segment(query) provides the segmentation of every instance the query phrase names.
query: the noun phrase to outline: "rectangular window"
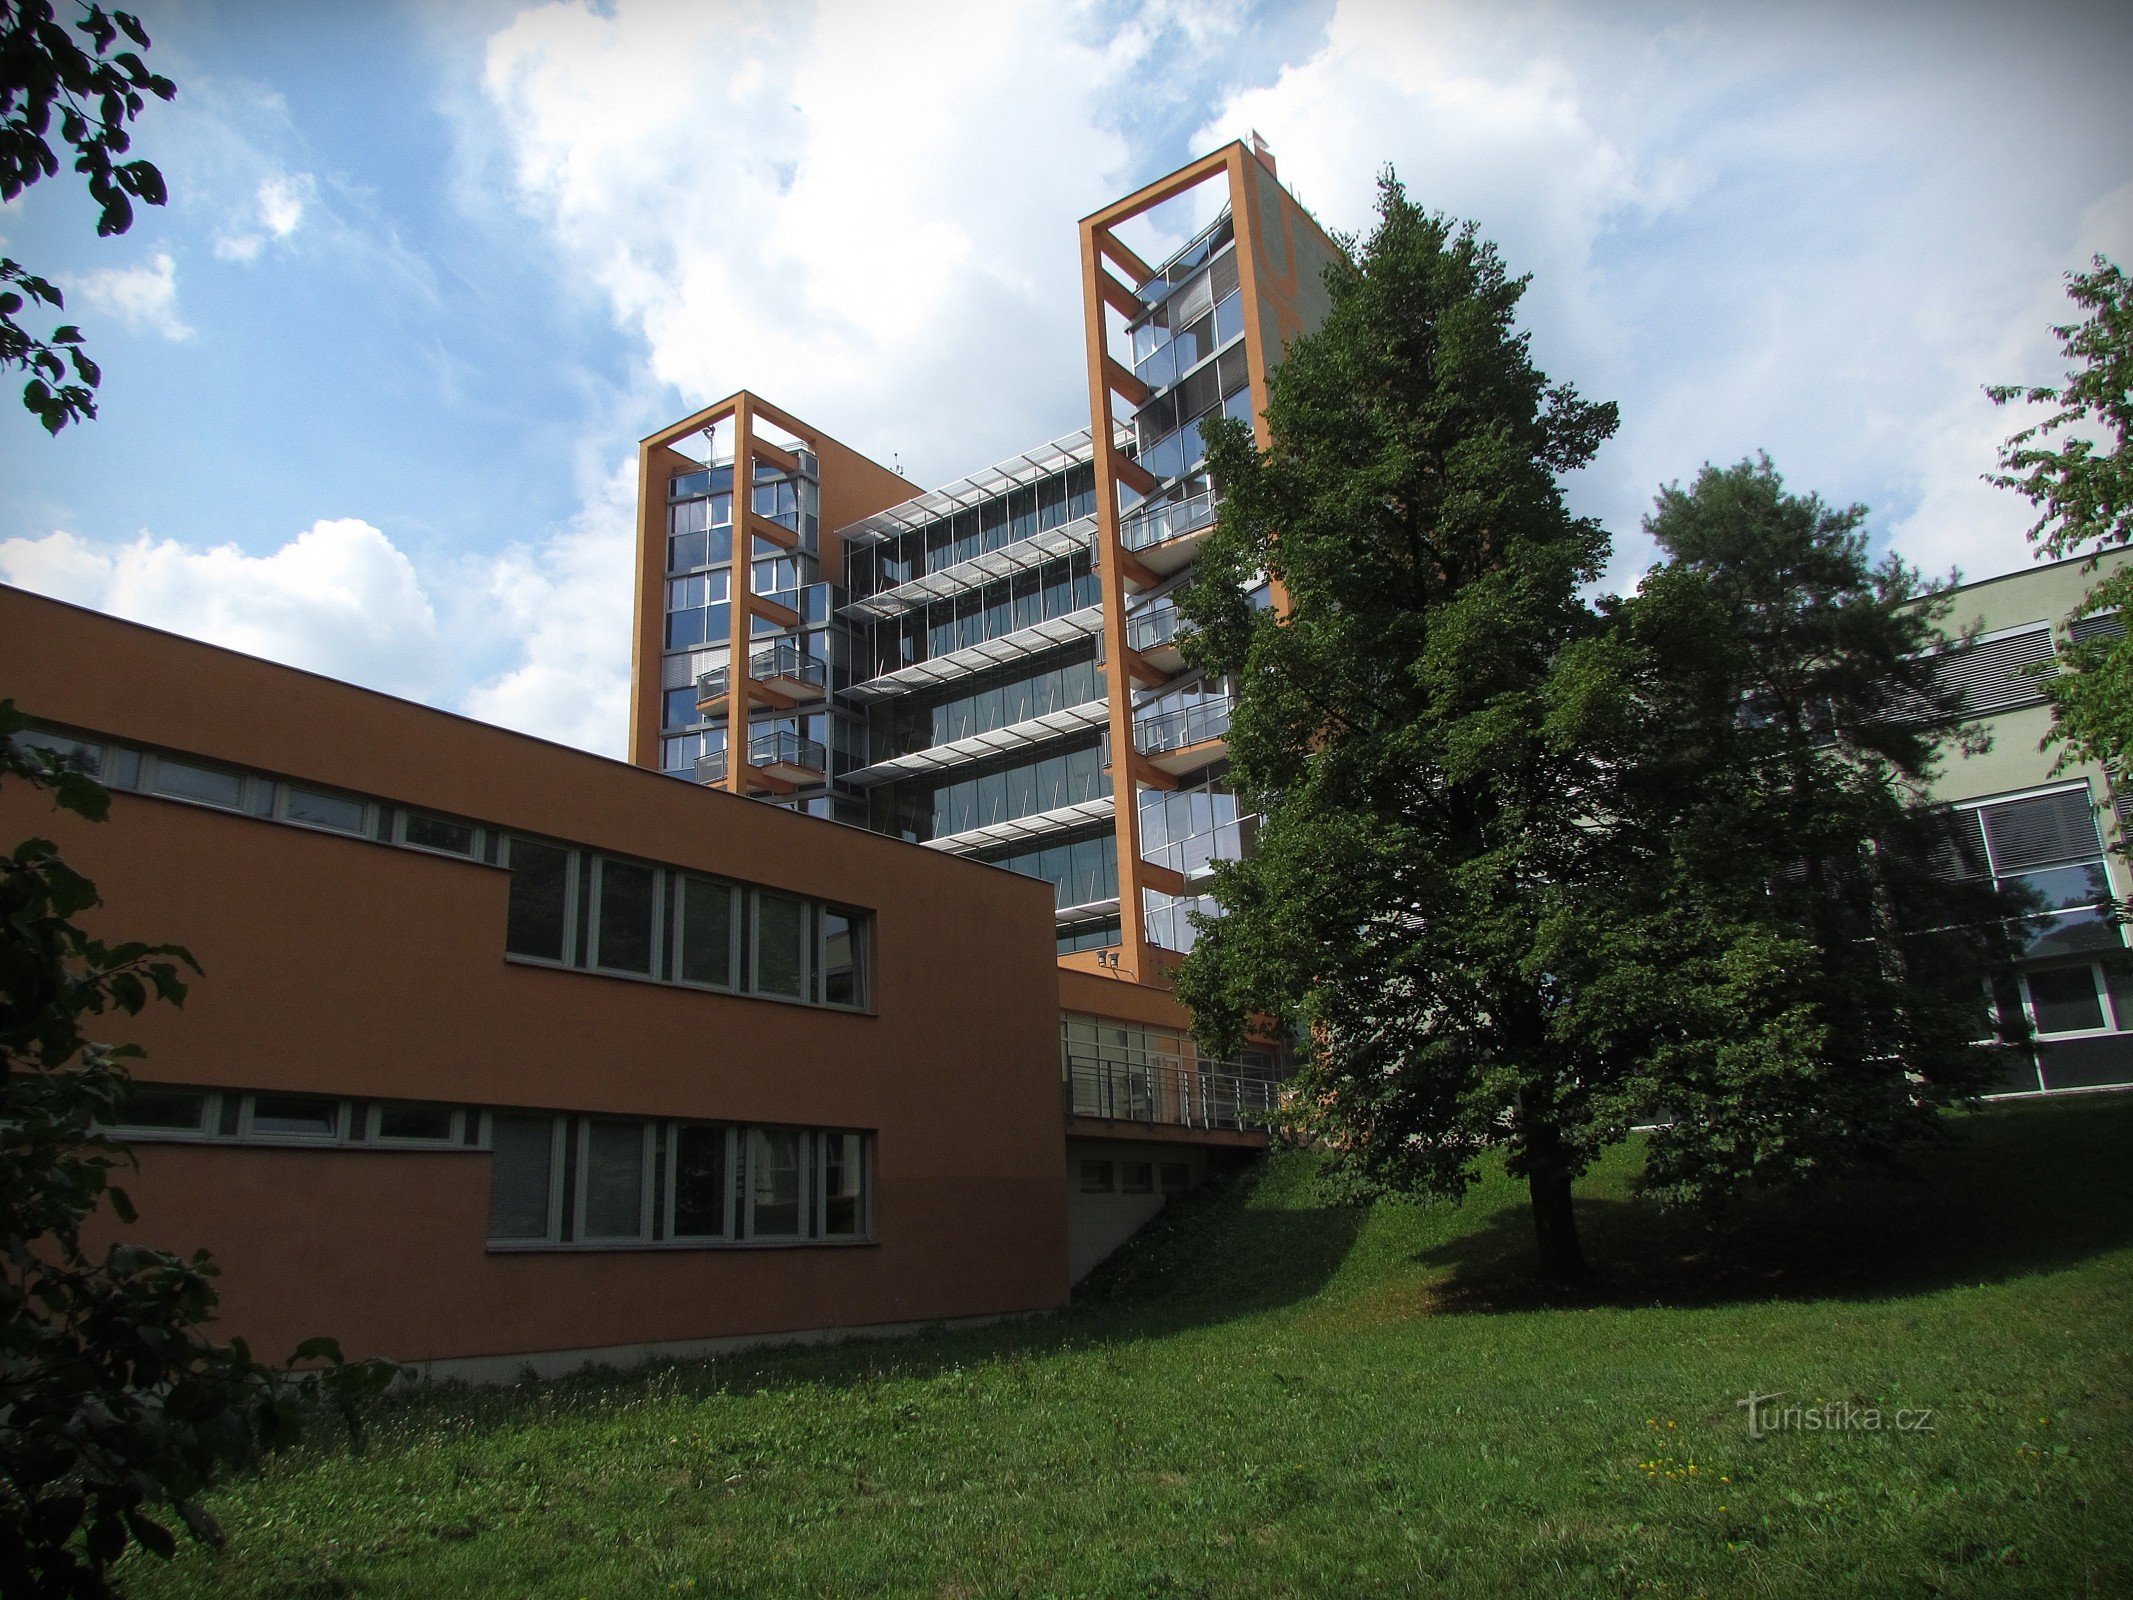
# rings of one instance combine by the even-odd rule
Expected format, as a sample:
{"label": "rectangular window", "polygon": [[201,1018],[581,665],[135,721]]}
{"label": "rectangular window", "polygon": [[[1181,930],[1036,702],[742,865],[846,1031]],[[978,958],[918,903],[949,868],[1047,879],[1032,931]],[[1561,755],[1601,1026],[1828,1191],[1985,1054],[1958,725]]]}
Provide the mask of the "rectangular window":
{"label": "rectangular window", "polygon": [[1190,1187],[1190,1169],[1187,1163],[1163,1163],[1160,1170],[1161,1189],[1166,1194],[1182,1194],[1188,1192]]}
{"label": "rectangular window", "polygon": [[369,1136],[377,1141],[431,1144],[455,1144],[460,1142],[462,1113],[454,1107],[409,1103],[382,1103],[371,1107]]}
{"label": "rectangular window", "polygon": [[1112,1162],[1083,1160],[1080,1164],[1080,1187],[1082,1193],[1111,1193],[1114,1188],[1114,1170]]}
{"label": "rectangular window", "polygon": [[556,1231],[556,1120],[553,1116],[498,1113],[491,1116],[492,1173],[488,1237],[497,1241],[549,1241]]}
{"label": "rectangular window", "polygon": [[152,793],[235,810],[243,808],[244,780],[238,773],[158,756],[151,761],[148,786]]}
{"label": "rectangular window", "polygon": [[135,1083],[115,1111],[112,1127],[122,1132],[203,1133],[207,1131],[210,1097],[206,1092]]}
{"label": "rectangular window", "polygon": [[586,1240],[635,1240],[646,1236],[647,1152],[650,1124],[642,1121],[586,1119],[580,1156],[582,1204],[580,1237]]}
{"label": "rectangular window", "polygon": [[512,838],[508,863],[511,873],[507,919],[506,949],[511,954],[553,961],[567,960],[567,932],[569,925],[572,851],[527,839]]}
{"label": "rectangular window", "polygon": [[244,1132],[253,1136],[330,1140],[339,1138],[342,1130],[342,1103],[335,1099],[320,1096],[297,1094],[260,1094],[249,1097]]}
{"label": "rectangular window", "polygon": [[1153,1165],[1146,1162],[1127,1162],[1120,1165],[1120,1191],[1129,1194],[1149,1194],[1154,1192]]}
{"label": "rectangular window", "polygon": [[796,1130],[757,1128],[749,1130],[748,1143],[749,1238],[799,1238],[805,1233],[804,1198],[804,1153],[807,1137]]}
{"label": "rectangular window", "polygon": [[821,932],[820,970],[822,975],[821,1001],[832,1006],[861,1007],[866,1003],[861,984],[864,969],[863,946],[865,920],[852,913],[825,906],[820,912]]}
{"label": "rectangular window", "polygon": [[359,835],[365,832],[368,808],[364,801],[350,796],[290,785],[281,787],[281,815],[284,820],[318,828]]}
{"label": "rectangular window", "polygon": [[399,824],[401,842],[412,847],[473,858],[480,854],[480,833],[476,825],[415,812],[402,813]]}
{"label": "rectangular window", "polygon": [[864,1136],[858,1133],[836,1132],[821,1134],[823,1186],[822,1237],[857,1238],[865,1234],[864,1175]]}
{"label": "rectangular window", "polygon": [[730,885],[706,879],[684,876],[679,883],[678,946],[674,969],[681,981],[721,988],[733,987],[735,892]]}
{"label": "rectangular window", "polygon": [[755,993],[800,1000],[807,994],[806,939],[809,906],[802,900],[765,891],[756,891],[752,896],[755,912],[753,946]]}
{"label": "rectangular window", "polygon": [[731,1187],[727,1178],[731,1131],[724,1127],[704,1124],[676,1125],[671,1142],[671,1215],[668,1233],[675,1239],[728,1237],[727,1205]]}
{"label": "rectangular window", "polygon": [[650,867],[602,856],[597,862],[596,891],[598,902],[595,965],[608,970],[644,975],[651,974],[654,931],[656,872]]}
{"label": "rectangular window", "polygon": [[33,750],[46,751],[58,758],[64,768],[93,776],[99,775],[103,765],[103,749],[101,745],[61,735],[26,729],[13,736],[15,743]]}
{"label": "rectangular window", "polygon": [[2037,1033],[2045,1035],[2100,1031],[2108,1027],[2093,965],[2034,970],[2024,974]]}

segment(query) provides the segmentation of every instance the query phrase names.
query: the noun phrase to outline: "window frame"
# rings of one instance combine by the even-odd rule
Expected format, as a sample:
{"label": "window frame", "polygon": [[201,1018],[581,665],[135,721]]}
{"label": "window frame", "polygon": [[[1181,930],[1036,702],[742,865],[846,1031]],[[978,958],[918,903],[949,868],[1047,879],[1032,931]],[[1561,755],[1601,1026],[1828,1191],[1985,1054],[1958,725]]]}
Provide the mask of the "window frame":
{"label": "window frame", "polygon": [[[590,914],[586,920],[587,941],[591,947],[581,965],[583,969],[609,976],[659,981],[661,977],[665,910],[665,868],[625,856],[613,856],[601,851],[573,852],[591,857],[591,893]],[[610,966],[601,962],[606,870],[611,861],[620,866],[644,870],[650,874],[649,902],[650,924],[647,933],[647,967],[643,970]]]}
{"label": "window frame", "polygon": [[[186,758],[155,751],[144,751],[137,791],[151,797],[233,814],[258,814],[253,810],[256,779],[243,769],[216,761]],[[166,766],[212,773],[236,779],[239,798],[231,805],[193,795],[169,792],[157,785]]]}
{"label": "window frame", "polygon": [[490,1155],[491,1212],[493,1207],[495,1149],[494,1125],[497,1115],[547,1120],[549,1127],[548,1191],[546,1198],[546,1229],[542,1236],[500,1239],[486,1234],[490,1222],[484,1218],[484,1247],[490,1251],[509,1251],[566,1248],[570,1244],[561,1237],[566,1183],[565,1161],[569,1118],[560,1113],[501,1108],[482,1111],[480,1149]]}
{"label": "window frame", "polygon": [[[572,1243],[592,1249],[641,1245],[652,1241],[656,1207],[655,1130],[662,1126],[658,1119],[588,1114],[573,1118],[576,1142],[572,1207]],[[637,1231],[632,1234],[590,1235],[587,1229],[588,1181],[592,1134],[595,1124],[620,1124],[635,1123],[639,1139],[639,1183]]]}
{"label": "window frame", "polygon": [[[397,846],[433,855],[479,862],[484,860],[490,830],[483,824],[421,808],[399,807],[395,811],[389,842]],[[415,841],[408,837],[408,823],[417,818],[471,829],[472,837],[469,849],[465,853]]]}
{"label": "window frame", "polygon": [[562,933],[560,954],[553,957],[510,950],[509,945],[509,892],[508,885],[504,939],[506,959],[556,969],[569,969],[577,966],[576,934],[579,918],[580,850],[539,836],[504,832],[498,864],[507,872],[514,871],[513,854],[520,843],[560,851],[565,857],[562,872],[564,891],[562,913]]}
{"label": "window frame", "polygon": [[[677,1119],[664,1122],[665,1135],[661,1160],[661,1194],[656,1221],[660,1242],[678,1248],[737,1243],[739,1133],[744,1130],[738,1125],[699,1119]],[[722,1163],[720,1232],[713,1234],[678,1234],[676,1219],[678,1188],[679,1148],[683,1131],[708,1128],[719,1134],[723,1146]]]}
{"label": "window frame", "polygon": [[[264,1091],[248,1091],[241,1093],[235,1138],[243,1142],[285,1144],[310,1147],[324,1147],[348,1143],[352,1121],[348,1099],[297,1089],[275,1089]],[[288,1097],[322,1100],[331,1104],[334,1110],[334,1130],[329,1134],[311,1134],[261,1130],[257,1125],[257,1103],[263,1093],[269,1099]]]}
{"label": "window frame", "polygon": [[[772,1245],[803,1244],[814,1238],[812,1201],[816,1184],[812,1169],[817,1165],[814,1130],[775,1124],[750,1124],[746,1126],[746,1162],[740,1178],[742,1207],[740,1237],[744,1242]],[[797,1218],[794,1231],[788,1234],[764,1235],[757,1228],[757,1138],[788,1134],[795,1139],[801,1169],[796,1187]]]}
{"label": "window frame", "polygon": [[[746,992],[754,997],[797,1004],[820,1004],[811,997],[815,994],[815,950],[817,924],[816,902],[804,895],[762,886],[750,886],[748,890]],[[763,989],[760,972],[764,945],[761,927],[761,907],[766,896],[798,904],[801,923],[798,950],[800,968],[796,990],[791,994]]]}
{"label": "window frame", "polygon": [[[464,1107],[454,1105],[439,1107],[435,1102],[391,1100],[370,1101],[364,1108],[361,1117],[361,1141],[389,1148],[427,1149],[467,1148],[465,1137],[468,1112]],[[449,1134],[442,1138],[384,1134],[380,1129],[385,1111],[404,1108],[443,1109],[448,1115]]]}
{"label": "window frame", "polygon": [[[286,780],[275,783],[272,820],[317,832],[352,838],[374,838],[377,830],[378,804],[363,796],[325,786]],[[353,804],[361,814],[354,828],[344,828],[292,815],[292,803],[299,793]]]}
{"label": "window frame", "polygon": [[[2019,991],[2025,1017],[2039,1042],[2054,1042],[2107,1037],[2122,1033],[2107,978],[2099,961],[2090,960],[2085,962],[2057,964],[2017,970]],[[2038,974],[2055,974],[2082,970],[2089,977],[2097,999],[2101,1026],[2052,1032],[2046,1032],[2040,1021],[2031,979]]]}

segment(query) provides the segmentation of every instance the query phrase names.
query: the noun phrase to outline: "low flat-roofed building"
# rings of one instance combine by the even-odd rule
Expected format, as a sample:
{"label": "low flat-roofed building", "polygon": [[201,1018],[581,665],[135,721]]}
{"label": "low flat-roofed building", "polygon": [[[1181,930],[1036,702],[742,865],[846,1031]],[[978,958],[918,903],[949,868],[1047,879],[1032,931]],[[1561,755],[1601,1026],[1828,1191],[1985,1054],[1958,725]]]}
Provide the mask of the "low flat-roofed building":
{"label": "low flat-roofed building", "polygon": [[141,1159],[127,1185],[142,1215],[128,1237],[175,1251],[207,1246],[222,1263],[222,1328],[272,1356],[328,1332],[348,1349],[470,1374],[715,1347],[727,1342],[1055,1308],[1068,1290],[1052,889],[1035,879],[738,797],[22,592],[0,587],[0,690],[114,790],[109,822],[83,824],[19,783],[0,791],[0,827],[51,836],[101,890],[95,932],[186,944],[204,969],[182,1011],[161,1005],[111,1030],[146,1047],[124,1132]]}

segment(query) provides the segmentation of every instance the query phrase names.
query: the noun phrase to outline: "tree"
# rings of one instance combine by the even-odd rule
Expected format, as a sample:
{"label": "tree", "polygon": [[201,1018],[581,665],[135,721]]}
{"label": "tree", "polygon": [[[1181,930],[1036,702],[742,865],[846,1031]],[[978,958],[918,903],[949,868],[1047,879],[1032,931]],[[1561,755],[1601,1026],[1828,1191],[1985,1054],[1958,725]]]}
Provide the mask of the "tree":
{"label": "tree", "polygon": [[[1175,978],[1205,1046],[1225,1054],[1255,1021],[1291,1025],[1309,1046],[1286,1105],[1288,1131],[1319,1146],[1337,1191],[1458,1197],[1491,1148],[1527,1183],[1542,1275],[1566,1283],[1585,1275],[1571,1186],[1600,1150],[1664,1113],[1644,1181],[1667,1196],[1717,1201],[1743,1188],[1895,1161],[1993,1067],[1980,1035],[1985,963],[2007,951],[2002,903],[1987,888],[1944,875],[1949,824],[1924,793],[1950,702],[1921,653],[1939,640],[1934,596],[1900,565],[1867,568],[1859,513],[1786,496],[1767,464],[1705,474],[1691,492],[1668,491],[1650,527],[1672,554],[1633,601],[1587,602],[1609,549],[1603,530],[1565,508],[1558,477],[1590,460],[1616,416],[1537,372],[1513,317],[1525,280],[1508,277],[1492,246],[1413,205],[1388,174],[1372,235],[1326,275],[1331,307],[1317,333],[1293,342],[1271,385],[1265,454],[1239,424],[1210,424],[1208,461],[1224,503],[1183,604],[1197,661],[1235,679],[1231,781],[1263,819],[1252,858],[1217,869],[1218,904]],[[1244,597],[1263,571],[1284,588],[1288,614],[1252,610]]]}
{"label": "tree", "polygon": [[[87,1029],[105,1015],[136,1015],[153,999],[181,1005],[193,960],[178,946],[104,942],[85,933],[76,920],[99,903],[93,884],[67,866],[50,840],[32,837],[0,859],[0,1590],[12,1598],[104,1595],[110,1566],[132,1542],[167,1558],[176,1544],[158,1509],[168,1506],[196,1537],[219,1544],[222,1535],[197,1498],[217,1478],[298,1437],[307,1415],[328,1402],[353,1424],[355,1405],[392,1379],[389,1363],[343,1363],[331,1340],[308,1341],[291,1360],[326,1364],[297,1376],[255,1361],[241,1340],[219,1346],[200,1332],[215,1311],[214,1264],[204,1251],[188,1259],[120,1243],[92,1258],[82,1230],[106,1201],[123,1222],[135,1221],[130,1200],[109,1178],[133,1158],[103,1132],[131,1086],[125,1064],[139,1048],[93,1040]],[[93,822],[105,818],[109,796],[91,778],[16,740],[25,723],[11,702],[0,701],[0,778],[48,791],[58,807]]]}
{"label": "tree", "polygon": [[[2053,328],[2070,369],[2062,387],[1999,385],[1987,391],[1998,405],[2018,400],[2056,408],[2047,418],[2014,434],[1999,451],[1999,471],[1987,481],[2022,493],[2040,512],[2028,535],[2040,552],[2053,558],[2087,554],[2092,569],[2101,553],[2133,542],[2133,454],[2127,447],[2133,428],[2133,286],[2119,267],[2098,255],[2087,273],[2068,275],[2069,297],[2088,314],[2082,321]],[[2061,652],[2066,671],[2046,685],[2056,710],[2053,740],[2063,742],[2071,755],[2101,763],[2114,773],[2126,773],[2133,753],[2133,645],[2121,630],[2102,629]],[[2104,577],[2087,592],[2077,618],[2126,611],[2133,602],[2133,567]]]}
{"label": "tree", "polygon": [[1895,557],[1870,564],[1862,509],[1789,494],[1766,457],[1664,489],[1644,526],[1668,558],[1618,610],[1608,653],[1616,692],[1606,825],[1617,859],[1597,883],[1605,907],[1554,930],[1556,959],[1592,1028],[1618,1031],[1631,1047],[1625,1080],[1633,1096],[1672,1115],[1650,1138],[1641,1182],[1647,1190],[1712,1206],[1741,1192],[1896,1166],[1946,1130],[1940,1111],[1989,1086],[2001,1069],[1984,980],[2016,959],[2019,901],[1993,891],[1976,847],[1930,789],[1963,707],[1935,662],[1951,601]]}
{"label": "tree", "polygon": [[[1553,1025],[1561,1003],[1537,957],[1550,899],[1581,876],[1579,819],[1601,774],[1558,662],[1603,625],[1579,590],[1597,579],[1608,548],[1601,528],[1566,511],[1557,476],[1586,463],[1617,425],[1613,406],[1588,403],[1536,370],[1512,319],[1526,280],[1508,278],[1493,246],[1412,204],[1389,171],[1381,180],[1377,224],[1352,261],[1327,272],[1331,304],[1319,332],[1292,342],[1270,392],[1271,452],[1259,455],[1241,424],[1208,426],[1208,463],[1225,501],[1182,608],[1196,627],[1195,659],[1239,684],[1229,738],[1234,786],[1264,817],[1252,859],[1220,867],[1213,893],[1227,914],[1206,924],[1175,982],[1208,1048],[1228,1054],[1257,1012],[1303,1028],[1312,1045],[1291,1099],[1299,1131],[1327,1149],[1332,1180],[1353,1192],[1463,1193],[1480,1152],[1499,1144],[1528,1184],[1544,1273],[1567,1281],[1584,1272],[1570,1192],[1610,1114],[1594,1103],[1591,1042]],[[1288,617],[1251,610],[1242,596],[1262,569],[1285,589]]]}
{"label": "tree", "polygon": [[[59,137],[99,208],[98,236],[123,234],[133,221],[133,200],[160,207],[167,198],[159,169],[144,159],[120,160],[132,143],[126,124],[145,108],[144,91],[168,102],[176,92],[170,80],[150,71],[142,59],[150,38],[135,15],[89,3],[71,30],[57,21],[50,0],[0,0],[0,202],[12,202],[29,186],[58,172],[60,159],[49,137],[56,114]],[[101,369],[87,356],[79,327],[66,323],[39,340],[15,319],[28,303],[63,310],[60,289],[12,259],[0,258],[0,365],[27,372],[23,403],[55,435],[71,420],[93,419]],[[137,48],[111,53],[121,34]],[[85,35],[87,50],[72,36]]]}

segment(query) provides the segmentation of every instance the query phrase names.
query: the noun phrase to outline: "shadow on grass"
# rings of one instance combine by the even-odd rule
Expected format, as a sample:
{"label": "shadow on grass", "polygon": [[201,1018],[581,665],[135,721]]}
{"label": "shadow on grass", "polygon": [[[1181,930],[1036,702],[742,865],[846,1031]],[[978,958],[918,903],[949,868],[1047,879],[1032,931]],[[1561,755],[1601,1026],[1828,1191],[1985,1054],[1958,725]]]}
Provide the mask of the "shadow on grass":
{"label": "shadow on grass", "polygon": [[1524,1205],[1504,1206],[1445,1244],[1415,1256],[1417,1264],[1448,1273],[1437,1300],[1441,1312],[1479,1314],[1561,1305],[1680,1306],[1814,1298],[1871,1300],[2007,1280],[2060,1269],[2133,1244],[2133,1095],[1991,1109],[1956,1119],[1950,1144],[1921,1156],[1914,1175],[1859,1179],[1816,1192],[1749,1199],[1715,1222],[1632,1198],[1580,1197],[1577,1216],[1596,1281],[1577,1292],[1544,1289],[1536,1281],[1530,1220]]}

